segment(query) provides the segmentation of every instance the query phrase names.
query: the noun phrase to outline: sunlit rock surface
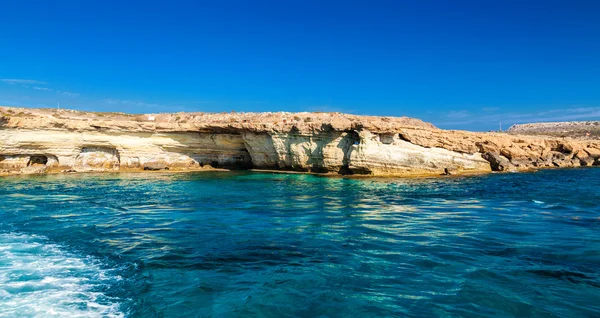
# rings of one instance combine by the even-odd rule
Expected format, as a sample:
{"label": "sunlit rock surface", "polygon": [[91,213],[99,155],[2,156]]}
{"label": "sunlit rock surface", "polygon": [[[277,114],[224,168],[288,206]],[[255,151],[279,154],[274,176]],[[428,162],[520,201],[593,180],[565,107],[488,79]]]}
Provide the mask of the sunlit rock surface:
{"label": "sunlit rock surface", "polygon": [[264,169],[350,175],[393,176],[419,176],[479,173],[494,171],[515,171],[551,167],[570,167],[600,165],[600,141],[590,138],[576,138],[442,130],[417,119],[402,117],[357,116],[338,113],[226,113],[219,114],[187,113],[133,115],[118,113],[98,113],[63,110],[0,107],[0,174],[64,172],[162,170],[249,169]]}

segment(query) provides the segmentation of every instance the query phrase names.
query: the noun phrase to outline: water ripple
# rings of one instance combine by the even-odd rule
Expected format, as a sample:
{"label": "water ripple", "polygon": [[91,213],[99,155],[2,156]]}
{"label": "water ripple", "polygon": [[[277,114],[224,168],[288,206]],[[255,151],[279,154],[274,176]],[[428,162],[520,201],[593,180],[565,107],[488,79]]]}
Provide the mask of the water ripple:
{"label": "water ripple", "polygon": [[[4,178],[0,180],[0,232],[43,237],[70,258],[85,255],[93,260],[86,274],[37,280],[43,290],[52,284],[66,290],[84,288],[100,300],[87,308],[89,314],[107,312],[135,317],[161,317],[198,316],[241,317],[321,316],[325,317],[524,316],[589,317],[600,315],[600,235],[600,193],[596,186],[600,180],[600,169],[546,171],[532,174],[499,174],[466,178],[357,180],[300,175],[245,173],[62,175],[27,178]],[[11,297],[21,302],[28,296],[14,289]],[[30,307],[37,310],[44,304],[31,301]],[[8,264],[8,271],[16,274],[17,268]],[[0,310],[19,310],[13,304]],[[20,288],[16,280],[7,288]],[[39,262],[50,256],[41,253]]]}

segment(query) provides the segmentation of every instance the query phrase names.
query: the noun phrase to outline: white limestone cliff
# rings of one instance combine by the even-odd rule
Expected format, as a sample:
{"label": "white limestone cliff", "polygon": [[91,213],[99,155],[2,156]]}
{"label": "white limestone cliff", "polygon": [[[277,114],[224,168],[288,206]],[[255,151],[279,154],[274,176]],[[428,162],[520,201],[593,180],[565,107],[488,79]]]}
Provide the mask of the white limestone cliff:
{"label": "white limestone cliff", "polygon": [[420,176],[450,174],[484,173],[494,170],[522,170],[545,167],[563,167],[600,164],[600,143],[596,140],[578,140],[486,133],[441,130],[416,119],[406,118],[354,116],[335,113],[329,114],[296,113],[206,114],[190,113],[142,115],[110,114],[0,107],[0,174],[71,171],[201,170],[214,168],[237,169],[267,169],[321,173],[381,176]]}

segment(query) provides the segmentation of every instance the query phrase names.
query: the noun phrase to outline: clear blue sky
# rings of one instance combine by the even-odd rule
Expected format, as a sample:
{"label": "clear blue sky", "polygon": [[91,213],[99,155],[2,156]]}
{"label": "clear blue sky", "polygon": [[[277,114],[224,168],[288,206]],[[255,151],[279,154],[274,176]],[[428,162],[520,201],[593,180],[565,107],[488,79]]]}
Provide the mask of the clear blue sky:
{"label": "clear blue sky", "polygon": [[444,128],[481,130],[496,129],[501,119],[505,128],[515,122],[600,119],[600,1],[399,1],[54,1],[0,1],[0,105],[17,105],[29,107],[54,107],[58,101],[65,107],[83,110],[136,112],[199,111],[336,111],[363,114],[419,117]]}

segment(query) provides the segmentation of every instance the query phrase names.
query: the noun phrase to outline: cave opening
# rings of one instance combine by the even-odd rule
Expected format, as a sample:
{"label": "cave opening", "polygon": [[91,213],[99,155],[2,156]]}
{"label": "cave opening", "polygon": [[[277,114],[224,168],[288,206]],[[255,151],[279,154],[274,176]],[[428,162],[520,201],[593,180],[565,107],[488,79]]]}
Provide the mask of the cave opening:
{"label": "cave opening", "polygon": [[35,166],[46,165],[48,162],[48,157],[45,155],[32,155],[30,158],[29,163],[26,165],[31,166]]}
{"label": "cave opening", "polygon": [[356,146],[360,145],[360,136],[357,130],[350,130],[346,131],[346,135],[343,140],[338,147],[340,147],[343,151],[344,156],[342,160],[342,164],[338,170],[338,174],[343,175],[351,175],[356,173],[350,167],[350,162],[351,154],[354,150]]}

